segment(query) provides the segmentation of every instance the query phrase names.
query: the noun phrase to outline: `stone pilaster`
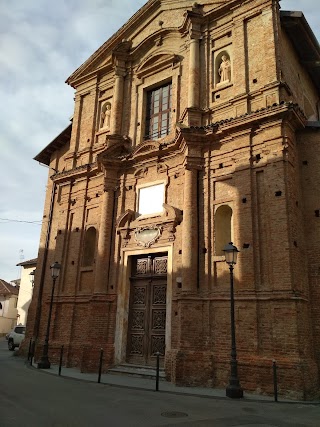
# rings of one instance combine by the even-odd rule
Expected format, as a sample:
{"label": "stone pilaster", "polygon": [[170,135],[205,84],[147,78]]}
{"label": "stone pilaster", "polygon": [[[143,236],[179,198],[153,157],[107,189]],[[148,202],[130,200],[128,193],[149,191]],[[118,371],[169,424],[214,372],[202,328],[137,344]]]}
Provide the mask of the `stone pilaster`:
{"label": "stone pilaster", "polygon": [[201,31],[203,22],[203,6],[196,3],[193,4],[192,11],[187,11],[185,15],[185,20],[180,30],[189,41],[189,69],[187,114],[185,123],[190,126],[201,126],[200,94],[200,67],[200,40],[202,36],[202,32]]}
{"label": "stone pilaster", "polygon": [[197,188],[198,172],[196,169],[192,169],[187,166],[185,170],[184,191],[183,224],[182,249],[182,287],[183,291],[192,293],[197,291],[198,250],[197,238],[198,226],[197,195]]}
{"label": "stone pilaster", "polygon": [[199,33],[191,30],[190,35],[190,48],[189,69],[188,102],[188,107],[199,108],[200,87],[199,82],[200,84],[200,63],[199,40]]}
{"label": "stone pilaster", "polygon": [[112,110],[111,125],[111,134],[121,134],[122,123],[123,107],[124,78],[125,74],[124,69],[120,67],[116,67],[115,83],[114,88],[113,106]]}
{"label": "stone pilaster", "polygon": [[96,259],[96,268],[94,289],[94,293],[107,293],[110,264],[112,231],[114,208],[116,187],[117,183],[115,177],[109,175],[107,170],[105,174],[105,181],[103,197],[102,201],[100,223],[98,243]]}
{"label": "stone pilaster", "polygon": [[117,47],[113,52],[114,65],[115,77],[114,92],[112,109],[110,133],[113,134],[121,134],[123,113],[124,80],[126,73],[126,64],[129,58],[130,51],[131,47],[131,41],[123,40]]}

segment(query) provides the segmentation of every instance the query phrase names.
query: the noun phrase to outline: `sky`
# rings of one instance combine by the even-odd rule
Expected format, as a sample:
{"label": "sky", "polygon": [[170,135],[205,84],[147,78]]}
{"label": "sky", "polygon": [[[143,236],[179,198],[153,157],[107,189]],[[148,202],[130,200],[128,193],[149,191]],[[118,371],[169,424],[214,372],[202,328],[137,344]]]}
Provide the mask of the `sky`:
{"label": "sky", "polygon": [[[48,169],[32,159],[59,134],[70,122],[74,106],[74,90],[64,82],[73,72],[113,34],[144,4],[145,0],[4,0],[0,0],[0,100],[0,198],[0,278],[9,281],[20,278],[21,270],[16,264],[37,257],[48,173]],[[320,41],[320,17],[319,0],[281,0],[281,10],[302,10],[315,34]]]}

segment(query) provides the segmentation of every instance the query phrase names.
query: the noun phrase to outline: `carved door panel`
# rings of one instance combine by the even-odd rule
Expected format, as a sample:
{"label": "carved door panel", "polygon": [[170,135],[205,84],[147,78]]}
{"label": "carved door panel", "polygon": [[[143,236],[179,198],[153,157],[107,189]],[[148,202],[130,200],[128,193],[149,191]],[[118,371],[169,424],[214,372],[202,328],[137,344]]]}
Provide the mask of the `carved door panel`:
{"label": "carved door panel", "polygon": [[130,302],[128,332],[127,353],[127,363],[155,366],[156,362],[156,353],[160,352],[160,360],[163,361],[165,350],[166,307],[166,291],[167,285],[166,270],[167,256],[152,256],[145,258],[135,258],[133,268],[133,275],[131,278]]}

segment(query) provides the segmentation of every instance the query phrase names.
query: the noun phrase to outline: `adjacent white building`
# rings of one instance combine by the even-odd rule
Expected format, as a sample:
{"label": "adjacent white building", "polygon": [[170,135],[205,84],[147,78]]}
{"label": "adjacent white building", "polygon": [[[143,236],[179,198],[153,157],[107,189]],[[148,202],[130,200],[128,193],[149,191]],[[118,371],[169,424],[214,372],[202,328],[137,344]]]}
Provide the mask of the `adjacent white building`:
{"label": "adjacent white building", "polygon": [[21,267],[21,274],[20,287],[17,305],[17,321],[19,324],[26,325],[28,312],[29,307],[32,299],[33,291],[34,272],[36,268],[37,259],[32,259],[16,264]]}
{"label": "adjacent white building", "polygon": [[19,292],[19,288],[7,282],[0,278],[0,336],[3,336],[7,333],[12,330],[17,323],[17,313],[18,315],[17,306],[18,296]]}

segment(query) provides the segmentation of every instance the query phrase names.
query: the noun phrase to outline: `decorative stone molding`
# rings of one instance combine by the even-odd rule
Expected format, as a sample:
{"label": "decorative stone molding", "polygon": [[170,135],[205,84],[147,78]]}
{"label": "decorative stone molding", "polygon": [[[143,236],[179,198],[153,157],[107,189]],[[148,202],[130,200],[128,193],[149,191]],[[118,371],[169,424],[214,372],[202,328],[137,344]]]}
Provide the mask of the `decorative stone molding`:
{"label": "decorative stone molding", "polygon": [[128,226],[134,218],[135,214],[133,210],[129,209],[128,209],[121,215],[118,218],[116,222],[116,227],[118,228],[122,228]]}
{"label": "decorative stone molding", "polygon": [[166,173],[168,172],[169,166],[167,164],[163,163],[158,163],[157,166],[157,172],[160,173]]}
{"label": "decorative stone molding", "polygon": [[82,165],[72,169],[56,173],[55,174],[51,176],[52,181],[58,184],[72,180],[79,179],[85,176],[92,176],[96,174],[98,170],[96,162],[88,164]]}
{"label": "decorative stone molding", "polygon": [[[157,51],[157,53],[152,55],[148,56],[146,60],[139,65],[136,72],[137,77],[140,79],[148,75],[152,75],[156,72],[158,72],[170,66],[173,66],[182,60],[182,57],[179,56],[170,52],[161,52]],[[162,39],[161,40],[162,43]]]}
{"label": "decorative stone molding", "polygon": [[142,178],[146,176],[147,176],[148,172],[148,168],[146,167],[142,167],[144,168],[140,168],[136,170],[134,174],[135,178]]}
{"label": "decorative stone molding", "polygon": [[185,19],[182,25],[179,29],[179,30],[182,34],[189,35],[190,39],[200,39],[201,37],[201,25],[203,21],[203,6],[198,4],[197,3],[195,7],[193,7],[192,11],[187,11],[185,14]]}
{"label": "decorative stone molding", "polygon": [[135,241],[136,241],[138,245],[143,247],[148,248],[157,241],[160,236],[162,232],[162,227],[160,226],[156,226],[152,225],[150,226],[140,227],[136,228],[135,232],[134,233]]}
{"label": "decorative stone molding", "polygon": [[157,141],[145,141],[138,145],[134,150],[132,154],[132,158],[134,159],[139,158],[142,156],[144,157],[151,154],[153,155],[157,153],[157,152],[161,150],[161,143]]}
{"label": "decorative stone molding", "polygon": [[132,45],[132,41],[123,40],[122,42],[118,44],[116,48],[112,51],[113,57],[113,61],[115,72],[116,75],[121,76],[125,76],[126,70],[125,64],[129,57],[130,52]]}
{"label": "decorative stone molding", "polygon": [[173,206],[163,203],[163,206],[166,212],[167,218],[172,220],[174,224],[175,225],[179,224],[182,222],[183,216],[182,211],[179,209]]}
{"label": "decorative stone molding", "polygon": [[[163,205],[165,212],[161,215],[153,217],[149,217],[135,218],[135,212],[131,210],[128,210],[119,217],[116,222],[117,234],[121,236],[121,246],[126,247],[129,243],[133,245],[133,241],[139,246],[147,248],[151,246],[159,239],[166,241],[174,241],[175,239],[176,226],[182,222],[183,216],[181,210],[173,206],[164,203]],[[141,236],[141,233],[147,230],[154,230],[145,238]]]}
{"label": "decorative stone molding", "polygon": [[120,135],[108,135],[106,145],[108,146],[105,150],[98,154],[97,159],[98,163],[103,165],[107,163],[112,166],[112,162],[123,159],[130,155],[132,150],[131,145],[131,141],[129,137],[124,137]]}

